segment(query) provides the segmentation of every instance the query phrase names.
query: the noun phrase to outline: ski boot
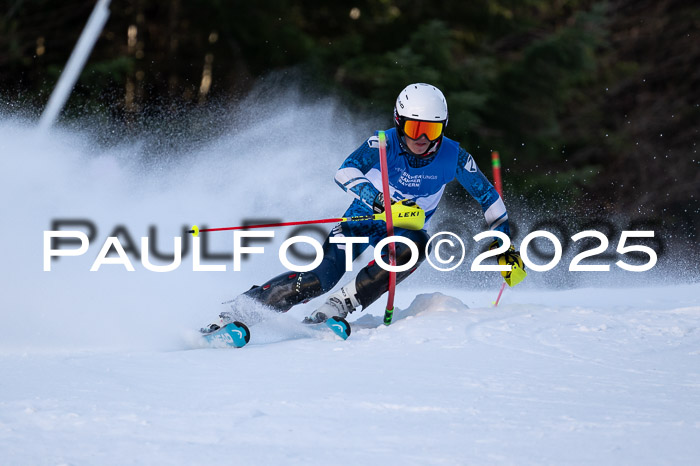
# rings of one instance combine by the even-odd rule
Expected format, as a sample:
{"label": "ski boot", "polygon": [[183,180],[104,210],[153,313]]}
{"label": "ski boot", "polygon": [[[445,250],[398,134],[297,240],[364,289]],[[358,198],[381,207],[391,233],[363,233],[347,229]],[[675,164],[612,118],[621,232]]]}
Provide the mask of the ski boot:
{"label": "ski boot", "polygon": [[199,329],[200,333],[205,334],[205,335],[211,333],[212,333],[218,330],[223,326],[225,325],[221,320],[217,323],[212,323],[205,327]]}
{"label": "ski boot", "polygon": [[244,320],[240,312],[228,311],[224,311],[219,314],[219,319],[205,327],[200,328],[200,332],[204,334],[208,334],[214,332],[231,323],[236,323],[239,321]]}
{"label": "ski boot", "polygon": [[304,318],[303,323],[310,324],[322,323],[333,317],[339,317],[344,318],[350,313],[356,310],[360,305],[356,296],[355,279],[336,292],[330,295],[324,304],[323,304],[309,316]]}

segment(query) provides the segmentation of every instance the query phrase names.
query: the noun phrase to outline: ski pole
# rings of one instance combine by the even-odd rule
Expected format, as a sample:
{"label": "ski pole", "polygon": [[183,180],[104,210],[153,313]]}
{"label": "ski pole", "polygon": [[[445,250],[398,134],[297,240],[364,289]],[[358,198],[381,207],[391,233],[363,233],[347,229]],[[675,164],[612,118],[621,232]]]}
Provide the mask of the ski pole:
{"label": "ski pole", "polygon": [[[386,150],[386,136],[384,131],[378,131],[379,143],[380,166],[382,178],[382,184],[385,208],[385,213],[389,213],[386,219],[387,236],[390,237],[394,235],[394,228],[391,200],[391,195],[388,180],[388,168]],[[385,325],[390,325],[393,317],[396,280],[396,272],[389,271],[389,285],[387,303],[383,321]],[[396,265],[396,259],[395,244],[392,242],[388,244],[389,252],[389,263],[392,267]]]}
{"label": "ski pole", "polygon": [[[385,211],[385,213],[362,216],[343,217],[314,220],[264,224],[246,225],[232,227],[199,229],[196,224],[187,232],[196,237],[203,232],[238,230],[261,228],[267,228],[313,224],[351,222],[374,220],[386,221],[387,216]],[[425,221],[425,213],[421,208],[416,205],[406,205],[403,200],[394,204],[394,212],[389,211],[389,223],[395,224],[399,227],[412,230],[419,230],[423,228]]]}
{"label": "ski pole", "polygon": [[[500,168],[501,168],[499,153],[496,151],[492,151],[492,168],[495,188],[500,196],[503,197],[502,192],[502,181]],[[494,307],[498,306],[500,300],[506,285],[506,282],[504,281],[501,286],[497,299],[494,303]]]}
{"label": "ski pole", "polygon": [[203,232],[238,230],[262,228],[269,228],[285,226],[290,226],[310,224],[335,223],[349,221],[374,220],[374,215],[369,215],[371,216],[343,218],[332,218],[306,221],[290,222],[263,224],[247,225],[231,227],[217,228],[212,228],[200,229],[197,225],[193,225],[192,229],[187,232],[196,237]]}

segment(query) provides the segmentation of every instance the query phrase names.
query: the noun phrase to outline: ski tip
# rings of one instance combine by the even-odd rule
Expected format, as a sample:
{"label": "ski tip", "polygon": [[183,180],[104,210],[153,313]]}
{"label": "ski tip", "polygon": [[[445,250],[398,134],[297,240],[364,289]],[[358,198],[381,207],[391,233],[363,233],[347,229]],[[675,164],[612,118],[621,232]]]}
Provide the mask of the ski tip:
{"label": "ski tip", "polygon": [[194,237],[197,237],[199,234],[199,229],[197,225],[193,225],[191,230],[190,230],[187,232],[193,234]]}
{"label": "ski tip", "polygon": [[343,317],[333,316],[328,319],[325,323],[335,334],[339,336],[345,340],[349,337],[351,333],[351,329],[350,325]]}
{"label": "ski tip", "polygon": [[[243,323],[239,321],[235,321],[231,324],[236,327],[231,329],[231,332],[240,333],[240,338],[235,339],[234,342],[237,347],[242,347],[246,345],[250,340],[250,331],[248,327]],[[232,326],[230,324],[227,326]]]}
{"label": "ski tip", "polygon": [[208,342],[209,346],[217,348],[220,347],[230,347],[241,348],[247,344],[250,340],[250,331],[246,325],[238,321],[234,321],[214,331],[203,334],[203,338]]}

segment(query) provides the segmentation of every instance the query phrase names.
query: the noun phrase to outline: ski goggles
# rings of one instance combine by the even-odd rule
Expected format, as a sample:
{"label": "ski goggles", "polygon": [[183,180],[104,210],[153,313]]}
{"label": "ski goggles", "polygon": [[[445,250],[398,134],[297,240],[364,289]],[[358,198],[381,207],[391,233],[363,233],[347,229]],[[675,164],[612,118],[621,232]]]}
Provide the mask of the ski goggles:
{"label": "ski goggles", "polygon": [[422,135],[426,136],[428,140],[433,141],[437,140],[442,135],[444,124],[443,122],[436,122],[420,121],[407,119],[403,121],[402,130],[406,136],[414,140],[419,139]]}

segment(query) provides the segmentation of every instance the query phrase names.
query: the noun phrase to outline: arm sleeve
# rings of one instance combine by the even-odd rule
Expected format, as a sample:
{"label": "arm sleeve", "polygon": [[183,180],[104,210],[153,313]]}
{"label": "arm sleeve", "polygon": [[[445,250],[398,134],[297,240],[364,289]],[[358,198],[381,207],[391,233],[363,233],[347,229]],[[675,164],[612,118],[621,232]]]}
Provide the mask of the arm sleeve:
{"label": "arm sleeve", "polygon": [[506,208],[500,196],[496,190],[477,166],[472,156],[467,151],[460,147],[456,175],[458,181],[481,206],[487,224],[489,229],[500,231],[510,236],[510,232]]}
{"label": "arm sleeve", "polygon": [[345,159],[343,163],[336,173],[335,178],[336,183],[345,191],[372,209],[374,200],[379,193],[379,191],[370,181],[366,176],[370,169],[376,164],[379,159],[378,144],[378,138],[375,136],[368,140]]}

